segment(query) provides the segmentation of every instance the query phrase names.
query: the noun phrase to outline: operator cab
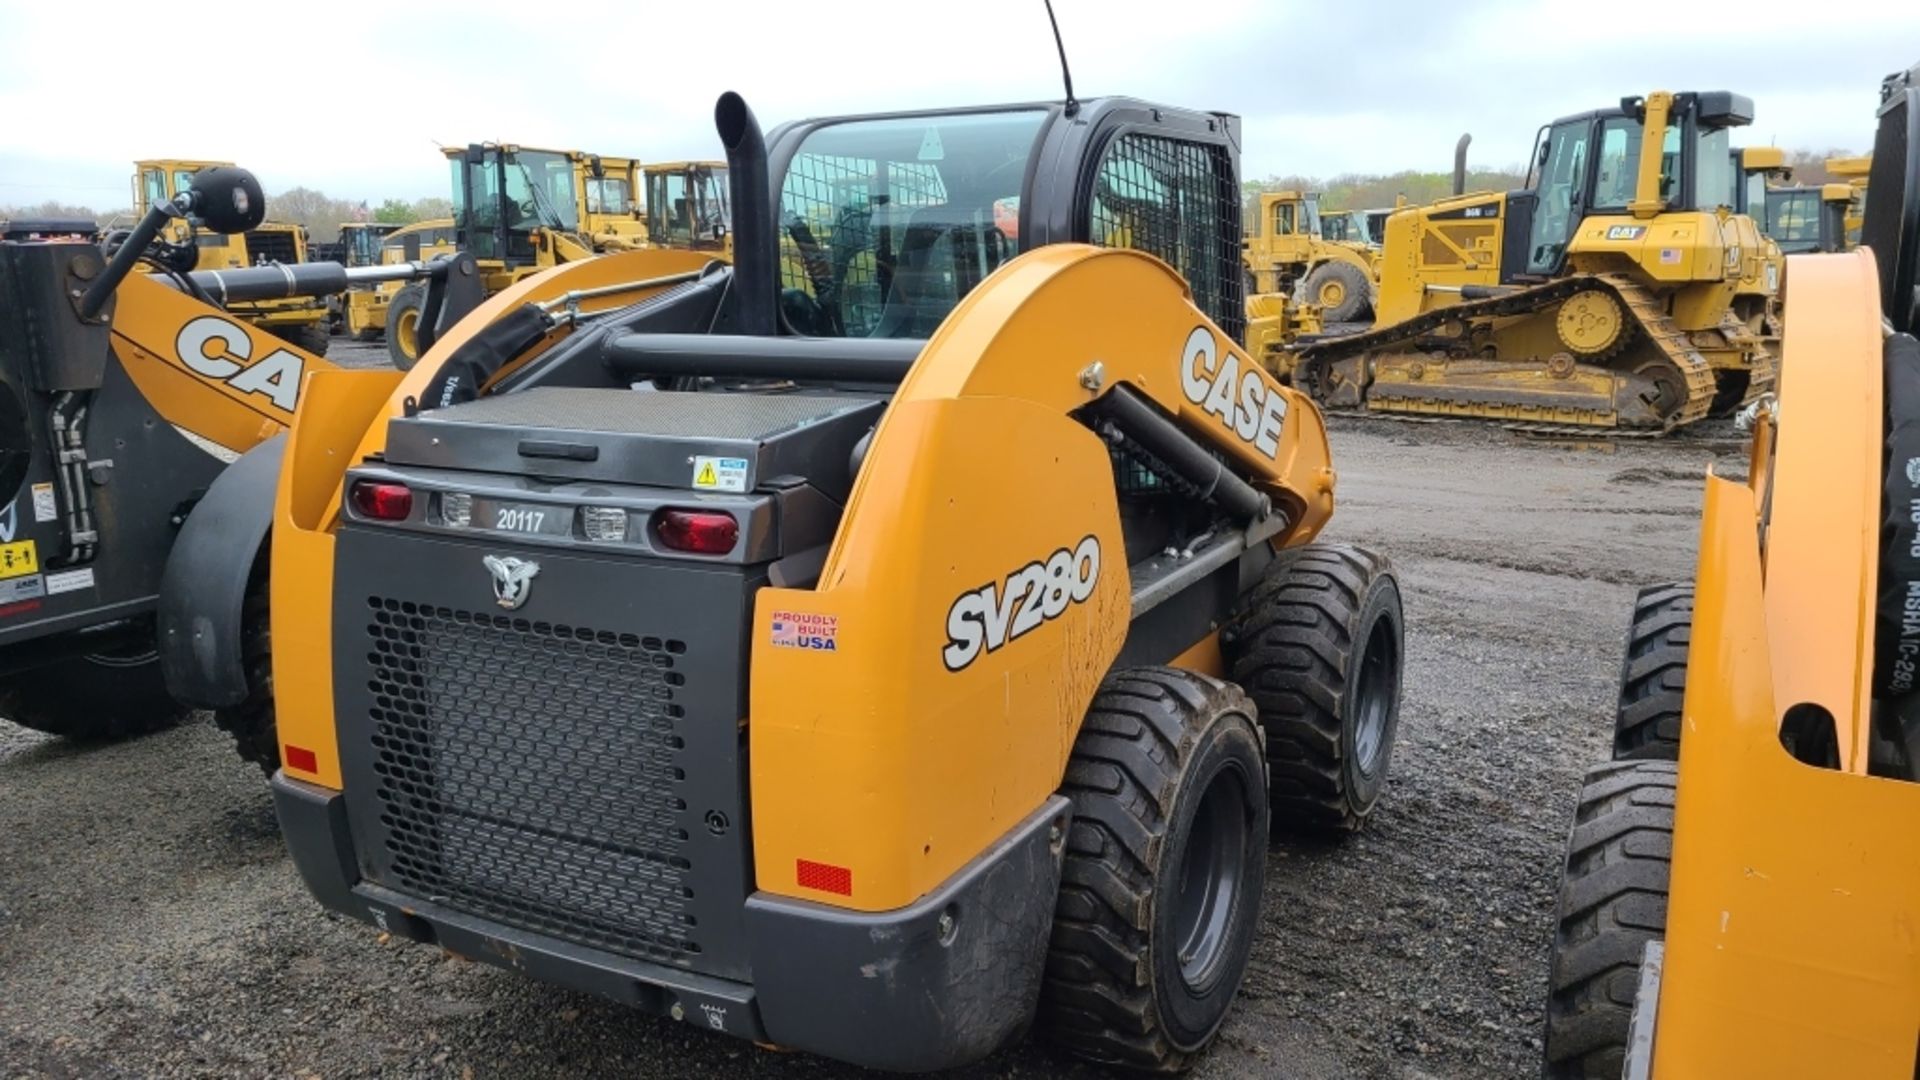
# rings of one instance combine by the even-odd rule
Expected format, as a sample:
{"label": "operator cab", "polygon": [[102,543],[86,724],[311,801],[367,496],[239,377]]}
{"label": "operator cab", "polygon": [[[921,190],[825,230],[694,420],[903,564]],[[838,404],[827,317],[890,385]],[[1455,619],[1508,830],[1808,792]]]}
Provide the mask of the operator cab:
{"label": "operator cab", "polygon": [[[776,200],[781,329],[814,338],[926,339],[980,281],[1022,252],[1050,243],[1073,241],[1144,250],[1172,264],[1193,286],[1195,302],[1237,341],[1244,325],[1237,187],[1237,119],[1220,115],[1158,109],[1125,99],[1099,99],[1068,108],[1052,103],[806,121],[780,126],[767,139]],[[1225,183],[1236,197],[1220,198]]]}
{"label": "operator cab", "polygon": [[503,261],[508,267],[531,265],[536,261],[535,231],[543,229],[577,234],[580,225],[574,183],[573,160],[565,153],[507,145],[471,144],[463,150],[447,150],[452,173],[455,226],[463,248],[479,259]]}
{"label": "operator cab", "polygon": [[1730,203],[1736,171],[1729,144],[1730,129],[1752,123],[1752,100],[1727,91],[1675,93],[1666,122],[1658,128],[1659,156],[1657,192],[1638,191],[1648,110],[1646,98],[1627,97],[1616,107],[1563,118],[1543,127],[1538,135],[1526,189],[1531,195],[1524,273],[1546,276],[1558,273],[1578,224],[1590,215],[1628,215],[1644,197],[1658,200],[1662,211],[1708,211]]}
{"label": "operator cab", "polygon": [[1776,242],[1784,254],[1827,253],[1843,251],[1847,245],[1846,215],[1850,205],[1850,189],[1844,183],[1815,186],[1781,187],[1767,190],[1764,203],[1764,232]]}
{"label": "operator cab", "polygon": [[648,166],[645,171],[647,225],[649,241],[655,245],[688,250],[721,250],[731,229],[727,168],[723,165],[704,162],[685,162]]}

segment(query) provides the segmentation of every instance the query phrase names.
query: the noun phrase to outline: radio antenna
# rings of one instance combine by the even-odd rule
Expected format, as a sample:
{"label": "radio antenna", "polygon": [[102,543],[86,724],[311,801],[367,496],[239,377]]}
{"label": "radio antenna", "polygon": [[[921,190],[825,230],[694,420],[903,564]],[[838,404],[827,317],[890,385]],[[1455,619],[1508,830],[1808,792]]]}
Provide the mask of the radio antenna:
{"label": "radio antenna", "polygon": [[1078,113],[1080,104],[1074,95],[1070,72],[1062,38],[1051,0],[1045,0],[1046,7],[1059,55],[1065,92],[1065,114],[1070,117]]}

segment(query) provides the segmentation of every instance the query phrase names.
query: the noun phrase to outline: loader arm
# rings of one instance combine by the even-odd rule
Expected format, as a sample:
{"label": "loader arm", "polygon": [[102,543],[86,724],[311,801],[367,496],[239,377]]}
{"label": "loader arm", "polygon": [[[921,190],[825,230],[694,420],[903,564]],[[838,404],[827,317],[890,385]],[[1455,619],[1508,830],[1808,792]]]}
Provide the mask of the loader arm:
{"label": "loader arm", "polygon": [[307,374],[335,366],[262,330],[142,275],[133,275],[120,284],[112,330],[115,350],[133,381],[165,420],[195,435],[235,451],[245,451],[289,427]]}

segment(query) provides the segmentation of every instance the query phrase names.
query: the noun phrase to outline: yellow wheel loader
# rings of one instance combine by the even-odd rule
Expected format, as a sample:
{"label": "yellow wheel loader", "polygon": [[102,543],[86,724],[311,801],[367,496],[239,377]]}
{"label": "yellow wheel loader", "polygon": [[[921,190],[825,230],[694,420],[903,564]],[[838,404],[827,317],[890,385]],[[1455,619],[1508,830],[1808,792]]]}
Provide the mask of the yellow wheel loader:
{"label": "yellow wheel loader", "polygon": [[[386,237],[403,227],[397,224],[376,222],[347,222],[340,225],[340,240],[330,247],[334,250],[317,252],[320,261],[337,261],[350,268],[379,265],[383,262],[383,245]],[[373,340],[379,333],[369,335],[365,311],[375,288],[371,285],[360,285],[326,300],[330,331],[335,334],[346,334],[358,340]]]}
{"label": "yellow wheel loader", "polygon": [[[308,261],[306,229],[296,224],[263,221],[242,234],[228,235],[199,231],[191,215],[169,218],[162,238],[177,255],[172,269],[214,271],[270,265],[290,266]],[[286,296],[250,301],[232,301],[228,311],[313,355],[324,356],[329,344],[329,316],[325,298],[313,296]],[[202,169],[233,167],[231,162],[171,159],[136,161],[133,189],[135,215],[141,219],[153,209],[188,191],[193,176]],[[108,236],[109,250],[118,242],[119,236]]]}
{"label": "yellow wheel loader", "polygon": [[1887,80],[1876,149],[1876,199],[1868,209],[1865,251],[1790,256],[1786,276],[1785,363],[1778,392],[1750,409],[1754,436],[1745,480],[1707,477],[1696,580],[1644,589],[1633,614],[1621,683],[1613,762],[1589,772],[1578,803],[1557,905],[1544,1042],[1546,1077],[1673,1080],[1708,1077],[1910,1080],[1920,1046],[1920,845],[1910,824],[1920,818],[1920,628],[1913,615],[1920,587],[1920,305],[1920,69]]}
{"label": "yellow wheel loader", "polygon": [[1516,192],[1470,194],[1393,214],[1387,222],[1373,330],[1307,344],[1294,358],[1295,379],[1326,407],[1417,417],[1486,419],[1542,429],[1611,430],[1657,434],[1735,407],[1772,387],[1775,365],[1763,339],[1768,301],[1762,241],[1753,221],[1727,207],[1734,186],[1728,132],[1751,121],[1751,102],[1727,92],[1659,93],[1556,121],[1542,129],[1527,188]]}
{"label": "yellow wheel loader", "polygon": [[[664,246],[723,251],[728,233],[724,200],[714,201],[715,177],[705,163],[687,162],[643,170],[648,186],[659,186],[667,200],[661,205],[689,212],[684,241],[673,229],[680,222],[661,219],[662,240],[651,240],[647,225],[631,202],[632,183],[640,173],[634,160],[508,145],[476,144],[444,151],[452,168],[455,242],[477,259],[484,295],[493,296],[526,277],[558,265],[583,260],[605,252]],[[415,329],[425,294],[421,285],[399,287],[387,300],[386,335],[390,359],[401,371],[411,368],[421,353]]]}
{"label": "yellow wheel loader", "polygon": [[[412,223],[394,230],[383,238],[374,265],[392,266],[409,263],[425,263],[458,251],[453,218],[440,218]],[[388,332],[390,308],[395,295],[406,285],[405,280],[381,280],[351,288],[343,297],[343,332],[360,341],[379,341]],[[417,289],[410,293],[406,312],[396,319],[396,330],[408,338],[406,350],[415,356],[419,352],[418,329],[424,293]]]}
{"label": "yellow wheel loader", "polygon": [[656,247],[731,253],[731,242],[727,168],[725,162],[709,161],[662,162],[645,167],[647,244]]}
{"label": "yellow wheel loader", "polygon": [[[146,732],[176,722],[190,706],[211,708],[247,757],[268,769],[277,764],[266,648],[266,531],[283,438],[308,376],[331,365],[233,313],[275,299],[331,296],[369,273],[424,275],[413,267],[351,270],[328,262],[184,271],[210,236],[238,239],[258,232],[266,203],[250,173],[209,165],[179,178],[176,192],[154,202],[108,258],[97,244],[93,222],[11,221],[0,232],[0,719],[74,739],[102,739]],[[447,305],[450,320],[476,300]],[[207,579],[208,566],[240,572]]]}
{"label": "yellow wheel loader", "polygon": [[1254,949],[1270,825],[1339,833],[1359,827],[1380,798],[1395,737],[1403,645],[1398,585],[1384,557],[1315,540],[1333,510],[1334,474],[1318,409],[1268,375],[1241,347],[1237,118],[1117,98],[800,121],[763,134],[742,99],[728,94],[715,113],[728,164],[735,263],[676,249],[615,253],[531,275],[489,300],[406,372],[327,372],[312,379],[290,438],[273,524],[275,668],[285,766],[274,781],[276,808],[296,865],[319,902],[397,936],[606,996],[702,1029],[886,1069],[931,1070],[979,1059],[1037,1023],[1078,1055],[1143,1069],[1180,1069],[1215,1038]]}
{"label": "yellow wheel loader", "polygon": [[1327,322],[1351,322],[1365,319],[1372,312],[1376,278],[1373,248],[1359,240],[1331,240],[1324,236],[1318,193],[1293,191],[1262,192],[1243,239],[1248,295],[1280,293],[1319,308]]}

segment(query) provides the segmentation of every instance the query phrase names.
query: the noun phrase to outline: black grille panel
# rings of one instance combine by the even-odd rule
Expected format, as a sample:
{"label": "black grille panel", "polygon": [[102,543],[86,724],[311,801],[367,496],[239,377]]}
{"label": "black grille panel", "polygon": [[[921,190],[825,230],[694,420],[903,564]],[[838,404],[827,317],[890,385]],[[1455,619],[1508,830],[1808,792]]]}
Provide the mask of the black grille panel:
{"label": "black grille panel", "polygon": [[290,265],[299,261],[296,239],[291,230],[271,229],[249,231],[244,235],[248,261],[253,266],[275,263]]}
{"label": "black grille panel", "polygon": [[683,709],[687,645],[679,641],[373,597],[367,599],[366,639],[375,796],[388,885],[477,916],[589,946],[677,966],[692,966],[700,953],[687,849]]}

